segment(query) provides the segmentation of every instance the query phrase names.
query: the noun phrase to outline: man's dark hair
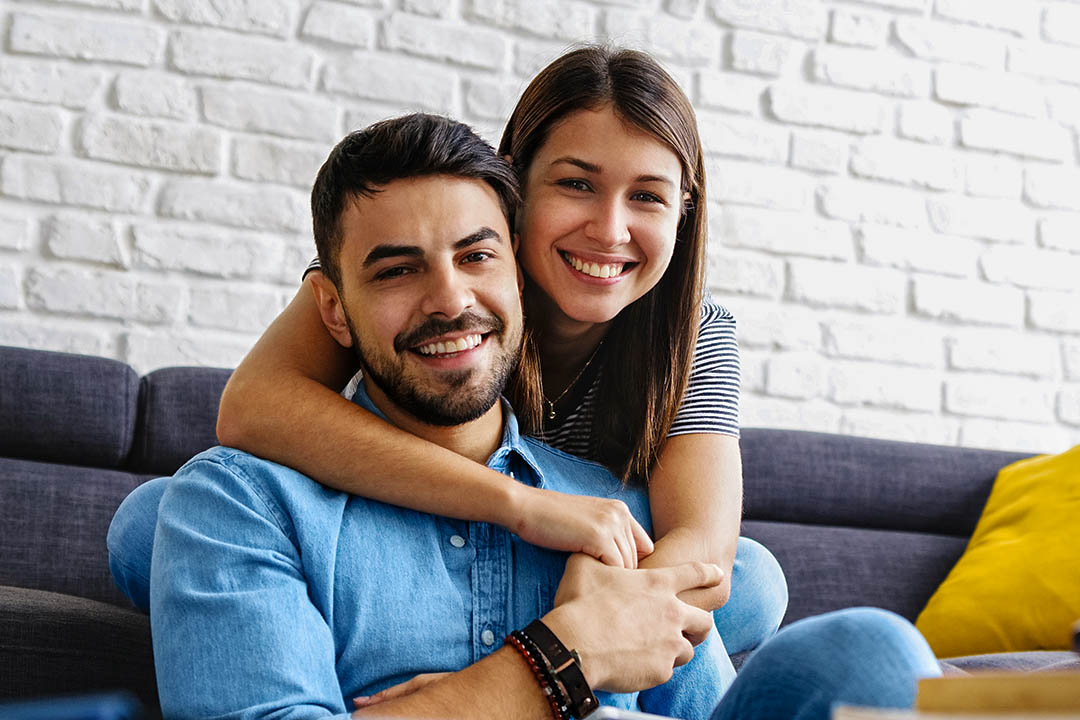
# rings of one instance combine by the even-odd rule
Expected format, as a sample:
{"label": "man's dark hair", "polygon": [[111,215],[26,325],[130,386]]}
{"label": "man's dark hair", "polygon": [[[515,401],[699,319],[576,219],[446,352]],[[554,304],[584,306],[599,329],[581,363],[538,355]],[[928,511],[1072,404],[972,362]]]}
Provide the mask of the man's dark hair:
{"label": "man's dark hair", "polygon": [[322,272],[341,290],[341,274],[338,259],[343,238],[340,221],[347,201],[353,196],[370,197],[394,180],[439,174],[481,180],[493,188],[508,219],[519,202],[518,181],[512,169],[494,150],[467,125],[441,116],[417,113],[378,122],[364,129],[352,132],[336,145],[320,169],[313,186],[311,198],[314,237]]}

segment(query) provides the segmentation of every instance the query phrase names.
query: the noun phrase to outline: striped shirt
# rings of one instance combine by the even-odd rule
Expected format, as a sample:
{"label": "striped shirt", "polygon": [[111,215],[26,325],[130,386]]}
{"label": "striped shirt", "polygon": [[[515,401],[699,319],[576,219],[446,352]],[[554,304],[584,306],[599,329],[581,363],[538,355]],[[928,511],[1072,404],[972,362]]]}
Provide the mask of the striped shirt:
{"label": "striped shirt", "polygon": [[[687,389],[668,436],[703,433],[739,436],[740,367],[734,315],[707,296],[702,307],[700,328]],[[596,411],[598,386],[604,369],[600,368],[579,406],[568,413],[558,425],[545,428],[543,441],[558,449],[581,458],[598,460],[598,444],[593,441],[593,421]],[[304,274],[320,268],[317,257],[309,265]]]}

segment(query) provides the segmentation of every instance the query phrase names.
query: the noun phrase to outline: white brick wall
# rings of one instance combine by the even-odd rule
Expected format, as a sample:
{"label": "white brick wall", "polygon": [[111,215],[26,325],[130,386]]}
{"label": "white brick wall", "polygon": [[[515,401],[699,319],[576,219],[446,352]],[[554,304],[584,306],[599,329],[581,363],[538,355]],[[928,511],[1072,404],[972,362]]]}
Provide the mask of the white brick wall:
{"label": "white brick wall", "polygon": [[710,175],[710,287],[736,313],[743,352],[744,422],[931,442],[1053,451],[1080,442],[1080,5],[1074,0],[378,0],[25,0],[0,5],[5,38],[0,54],[0,343],[118,357],[144,371],[172,364],[233,365],[290,297],[312,249],[306,192],[329,147],[349,128],[413,109],[445,112],[472,122],[493,143],[527,78],[575,41],[602,39],[649,49],[668,66],[697,106]]}

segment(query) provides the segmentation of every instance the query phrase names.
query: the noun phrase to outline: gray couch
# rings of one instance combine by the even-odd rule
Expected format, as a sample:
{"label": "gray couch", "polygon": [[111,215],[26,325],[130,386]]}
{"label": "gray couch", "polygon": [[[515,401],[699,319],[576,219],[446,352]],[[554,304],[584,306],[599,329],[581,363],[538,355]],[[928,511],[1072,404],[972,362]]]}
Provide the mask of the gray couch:
{"label": "gray couch", "polygon": [[[99,358],[0,346],[0,699],[126,688],[137,694],[149,708],[157,708],[148,617],[134,610],[111,583],[104,540],[113,512],[128,492],[149,478],[173,473],[187,458],[216,443],[214,430],[218,398],[228,376],[227,370],[180,368],[161,369],[141,378],[124,363]],[[877,605],[913,619],[962,552],[987,497],[997,470],[1022,454],[890,442],[804,432],[747,429],[742,438],[746,504],[744,534],[761,541],[773,551],[785,569],[791,591],[787,621],[852,605]],[[1071,661],[1069,653],[1029,653],[967,659],[957,665],[967,668],[989,665],[1033,668]]]}

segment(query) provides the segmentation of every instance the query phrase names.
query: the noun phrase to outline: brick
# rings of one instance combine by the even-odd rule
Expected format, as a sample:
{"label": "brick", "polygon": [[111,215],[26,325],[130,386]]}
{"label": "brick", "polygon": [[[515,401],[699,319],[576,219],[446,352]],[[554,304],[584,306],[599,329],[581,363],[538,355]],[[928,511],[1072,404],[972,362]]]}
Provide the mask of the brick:
{"label": "brick", "polygon": [[1000,151],[1025,157],[1061,161],[1072,155],[1072,139],[1067,131],[1056,123],[1021,118],[985,110],[970,110],[961,121],[960,132],[961,144],[971,148]]}
{"label": "brick", "polygon": [[1060,85],[1049,85],[1044,88],[1047,96],[1047,103],[1049,118],[1075,130],[1080,129],[1080,88]]}
{"label": "brick", "polygon": [[740,346],[762,349],[803,350],[817,350],[821,343],[821,315],[818,311],[802,306],[781,303],[742,296],[733,296],[729,298],[715,293],[713,298],[733,312],[738,322],[737,332]]}
{"label": "brick", "polygon": [[836,179],[823,184],[819,191],[819,200],[822,212],[826,217],[853,222],[868,222],[912,229],[925,229],[927,225],[926,201],[923,193],[903,188],[878,185],[842,179]]}
{"label": "brick", "polygon": [[712,16],[722,23],[738,28],[747,28],[810,40],[817,40],[825,37],[828,21],[827,9],[821,4],[795,0],[710,0],[709,9]]}
{"label": "brick", "polygon": [[404,0],[402,7],[405,11],[417,14],[434,17],[445,17],[450,14],[453,7],[453,0]]}
{"label": "brick", "polygon": [[323,88],[329,92],[365,98],[388,103],[400,103],[412,107],[445,112],[453,105],[456,76],[452,73],[424,63],[372,55],[332,60],[325,65],[322,81]]}
{"label": "brick", "polygon": [[1034,235],[1034,223],[1029,211],[1021,205],[1005,203],[995,200],[970,198],[948,195],[927,198],[927,207],[932,228],[939,233],[1014,243],[1031,243]]}
{"label": "brick", "polygon": [[899,43],[916,57],[926,60],[961,63],[993,68],[1001,68],[1005,62],[1007,43],[999,34],[978,29],[959,27],[955,25],[921,18],[897,18],[894,25],[894,31]]}
{"label": "brick", "polygon": [[374,20],[367,11],[345,6],[335,2],[326,2],[319,0],[312,5],[305,18],[301,31],[301,37],[324,40],[343,45],[361,48],[371,48],[375,31]]}
{"label": "brick", "polygon": [[918,368],[847,362],[832,362],[829,371],[829,399],[840,405],[867,406],[899,410],[932,412],[940,409],[942,400],[942,384],[939,372]]}
{"label": "brick", "polygon": [[903,274],[895,271],[826,261],[797,259],[789,261],[787,298],[817,307],[838,307],[885,314],[901,313],[906,305],[906,280]]}
{"label": "brick", "polygon": [[507,51],[507,41],[501,33],[483,28],[475,28],[452,24],[445,21],[397,13],[384,20],[382,27],[383,42],[386,48],[455,64],[490,69],[497,69],[503,66]]}
{"label": "brick", "polygon": [[1041,208],[1056,208],[1074,210],[1080,210],[1080,170],[1073,168],[1042,165],[1028,165],[1024,172],[1024,196],[1031,204]]}
{"label": "brick", "polygon": [[887,106],[882,98],[851,91],[805,85],[787,82],[780,82],[770,87],[767,95],[772,113],[779,120],[795,124],[822,127],[862,134],[880,133],[885,127],[887,119]]}
{"label": "brick", "polygon": [[0,248],[8,250],[25,250],[29,244],[30,230],[30,222],[28,218],[5,214],[0,216]]}
{"label": "brick", "polygon": [[779,298],[783,292],[784,282],[784,264],[782,260],[753,253],[727,251],[709,253],[707,272],[709,287],[724,293],[742,294],[773,298]]}
{"label": "brick", "polygon": [[1056,3],[1043,6],[1041,21],[1042,38],[1053,42],[1075,46],[1080,45],[1080,7],[1063,3]]}
{"label": "brick", "polygon": [[196,337],[180,335],[175,331],[151,331],[137,330],[125,333],[123,360],[133,366],[141,375],[162,367],[183,366],[207,366],[231,368],[237,365],[254,343],[255,338],[240,341],[233,334],[219,333],[209,337],[204,330]]}
{"label": "brick", "polygon": [[1028,79],[1000,71],[994,71],[959,65],[942,65],[935,70],[935,96],[940,100],[961,105],[978,106],[1036,118],[1045,115],[1046,105],[1045,93],[1039,84]]}
{"label": "brick", "polygon": [[159,279],[152,282],[139,281],[123,272],[111,271],[89,271],[62,269],[31,269],[27,281],[27,303],[30,308],[55,313],[156,323],[172,322],[177,317],[183,291],[181,286],[163,282]]}
{"label": "brick", "polygon": [[17,52],[97,62],[115,62],[140,66],[150,66],[158,58],[164,45],[164,35],[160,29],[139,22],[90,19],[84,16],[49,14],[34,15],[17,13],[12,16],[9,37],[10,49]]}
{"label": "brick", "polygon": [[10,156],[4,159],[0,187],[5,195],[24,199],[118,212],[138,212],[145,208],[152,183],[147,175],[86,162],[24,156]]}
{"label": "brick", "polygon": [[326,146],[302,144],[265,138],[236,137],[232,144],[232,174],[238,178],[259,182],[287,184],[310,190],[318,170],[327,157]]}
{"label": "brick", "polygon": [[98,356],[110,356],[110,340],[104,332],[87,330],[87,323],[81,320],[76,320],[74,326],[50,318],[47,325],[38,320],[30,322],[0,321],[0,344],[21,347]]}
{"label": "brick", "polygon": [[202,89],[203,114],[207,122],[227,128],[255,133],[267,133],[286,137],[334,142],[340,138],[339,113],[335,103],[314,98],[309,95],[228,85],[224,86],[207,86]]}
{"label": "brick", "polygon": [[1017,199],[1021,196],[1023,188],[1023,167],[1018,161],[1001,155],[968,154],[964,159],[966,170],[965,190],[968,194],[981,197]]}
{"label": "brick", "polygon": [[871,319],[847,318],[829,321],[824,324],[824,349],[827,356],[848,359],[873,361],[929,368],[942,366],[943,350],[943,334],[939,328],[918,323],[905,319],[875,317]]}
{"label": "brick", "polygon": [[204,221],[235,227],[279,231],[301,231],[309,229],[310,213],[306,194],[297,191],[265,186],[244,187],[206,180],[178,180],[167,183],[161,192],[159,212],[162,216],[183,220]]}
{"label": "brick", "polygon": [[735,31],[732,36],[730,47],[732,68],[739,71],[771,76],[777,76],[793,73],[802,61],[806,51],[805,44],[780,37],[749,31]]}
{"label": "brick", "polygon": [[283,296],[279,291],[266,289],[238,289],[231,287],[192,288],[187,320],[194,326],[260,334],[276,317],[285,305]]}
{"label": "brick", "polygon": [[975,241],[964,238],[910,231],[887,226],[864,224],[858,232],[862,261],[869,265],[880,266],[961,277],[973,277],[976,268],[981,246]]}
{"label": "brick", "polygon": [[961,427],[960,444],[969,447],[1037,453],[1060,453],[1076,443],[1065,429],[1054,425],[1013,422],[999,420],[965,419]]}
{"label": "brick", "polygon": [[1065,377],[1070,380],[1080,380],[1080,341],[1067,341],[1063,343],[1063,352],[1065,368]]}
{"label": "brick", "polygon": [[1080,292],[1065,292],[1032,291],[1028,292],[1028,320],[1030,325],[1038,329],[1060,332],[1080,333]]}
{"label": "brick", "polygon": [[949,368],[955,370],[997,372],[1031,377],[1052,379],[1057,375],[1060,362],[1060,351],[1057,339],[1014,331],[957,329],[948,343],[948,354]]}
{"label": "brick", "polygon": [[1071,251],[1080,253],[1080,217],[1071,214],[1067,215],[1047,217],[1040,220],[1038,226],[1038,233],[1040,245],[1044,247]]}
{"label": "brick", "polygon": [[931,85],[930,68],[923,63],[868,50],[826,46],[815,48],[813,55],[812,72],[815,80],[844,87],[906,97],[922,97],[928,95]]}
{"label": "brick", "polygon": [[26,104],[10,102],[0,102],[0,147],[17,150],[24,150],[48,154],[56,152],[60,146],[64,126],[61,114],[55,109]]}
{"label": "brick", "polygon": [[964,166],[958,156],[930,145],[879,138],[863,138],[856,144],[852,154],[850,166],[853,176],[923,187],[935,190],[949,190],[958,191],[963,189],[965,179]]}
{"label": "brick", "polygon": [[114,98],[117,109],[130,114],[177,120],[192,120],[196,117],[197,105],[195,91],[184,79],[165,73],[150,71],[126,71],[118,74],[114,86]]}
{"label": "brick", "polygon": [[947,108],[933,102],[908,102],[900,105],[897,132],[903,138],[936,144],[951,144],[955,134],[954,128],[955,122],[953,115]]}
{"label": "brick", "polygon": [[524,86],[522,82],[517,80],[504,80],[470,79],[465,82],[464,91],[464,105],[467,113],[473,116],[491,120],[503,120],[509,117]]}
{"label": "brick", "polygon": [[850,138],[841,134],[795,132],[792,138],[790,163],[794,167],[819,173],[838,174],[846,171],[849,162]]}
{"label": "brick", "polygon": [[561,0],[550,0],[540,3],[533,0],[472,0],[468,16],[503,29],[520,31],[539,36],[574,41],[580,40],[582,28],[591,28],[595,26],[596,10],[583,4]]}
{"label": "brick", "polygon": [[907,11],[915,11],[924,12],[928,7],[931,0],[862,0],[863,4],[878,6],[891,9]]}
{"label": "brick", "polygon": [[245,37],[225,32],[201,30],[197,31],[179,31],[174,34],[170,47],[171,67],[184,73],[231,79],[242,79],[295,88],[308,86],[315,61],[315,54],[307,49],[275,40]]}
{"label": "brick", "polygon": [[710,196],[716,200],[744,205],[749,205],[782,210],[800,210],[809,208],[812,201],[813,184],[810,178],[786,169],[767,166],[755,163],[730,160],[719,161],[715,158],[706,158],[707,175],[710,179]]}
{"label": "brick", "polygon": [[662,60],[689,66],[714,66],[720,57],[721,33],[709,23],[688,23],[651,12],[645,13],[631,13],[620,9],[604,11],[602,23],[602,36],[618,38],[620,43],[626,43],[630,38],[648,49],[650,53]]}
{"label": "brick", "polygon": [[152,223],[138,223],[132,229],[134,240],[134,262],[136,267],[159,271],[173,271],[225,278],[272,276],[281,258],[281,241],[275,238],[213,228]]}
{"label": "brick", "polygon": [[21,289],[19,279],[19,270],[14,266],[0,264],[0,309],[18,309],[21,301]]}
{"label": "brick", "polygon": [[959,436],[959,424],[957,420],[924,413],[900,413],[890,410],[880,410],[869,408],[851,408],[845,410],[840,421],[840,433],[849,435],[905,442],[911,442],[944,445],[955,445]]}
{"label": "brick", "polygon": [[742,427],[756,427],[780,429],[809,430],[820,432],[834,432],[838,431],[841,412],[838,408],[821,400],[794,400],[753,395],[742,398],[740,410]]}
{"label": "brick", "polygon": [[297,286],[301,279],[310,261],[317,255],[309,232],[309,237],[295,243],[286,243],[283,254],[283,259],[278,265],[278,270],[277,274],[267,278],[292,287]]}
{"label": "brick", "polygon": [[113,10],[117,10],[131,12],[141,11],[143,6],[143,0],[65,0],[71,4]]}
{"label": "brick", "polygon": [[81,135],[82,151],[90,158],[163,169],[205,174],[216,174],[220,168],[222,139],[220,133],[209,129],[168,122],[139,120],[116,116],[92,116],[84,122]]}
{"label": "brick", "polygon": [[1074,84],[1080,84],[1080,50],[1034,43],[1017,43],[1010,46],[1008,56],[1008,70],[1012,72]]}
{"label": "brick", "polygon": [[753,119],[738,118],[710,113],[698,112],[697,116],[700,135],[705,153],[760,160],[775,163],[783,163],[787,160],[789,143],[789,132],[784,128]]}
{"label": "brick", "polygon": [[346,110],[344,124],[345,132],[364,128],[376,122],[398,116],[401,113],[390,108],[380,108],[373,104],[365,103],[360,107]]}
{"label": "brick", "polygon": [[1075,426],[1080,426],[1080,384],[1068,387],[1064,387],[1058,392],[1057,403],[1057,410],[1058,418],[1064,423]]}
{"label": "brick", "polygon": [[153,4],[159,13],[172,22],[207,26],[244,32],[266,34],[281,37],[287,37],[292,30],[297,10],[296,0],[153,0]]}
{"label": "brick", "polygon": [[862,12],[843,8],[836,8],[832,10],[829,32],[829,40],[837,44],[871,48],[883,48],[888,36],[891,19],[887,14]]}
{"label": "brick", "polygon": [[690,19],[697,15],[700,10],[703,6],[703,0],[667,0],[665,7],[668,13],[684,19]]}
{"label": "brick", "polygon": [[945,406],[947,411],[959,415],[1036,422],[1052,422],[1054,418],[1054,395],[1052,385],[1042,382],[1005,376],[988,374],[967,376],[949,375],[945,382]]}
{"label": "brick", "polygon": [[713,213],[712,217],[718,217],[717,231],[712,234],[714,240],[719,239],[725,247],[738,247],[785,255],[801,255],[830,259],[849,259],[853,257],[851,233],[848,224],[795,213],[776,212],[731,206],[723,208],[721,212]]}
{"label": "brick", "polygon": [[704,108],[714,108],[742,114],[756,114],[760,108],[763,94],[767,84],[760,79],[737,75],[732,73],[703,70],[698,75],[697,106]]}
{"label": "brick", "polygon": [[1021,327],[1024,317],[1024,299],[1022,291],[1013,288],[997,286],[976,281],[926,276],[916,276],[912,282],[912,288],[915,313],[920,316],[975,325],[985,325]]}
{"label": "brick", "polygon": [[65,213],[52,217],[45,227],[45,239],[47,248],[52,255],[61,259],[88,261],[118,267],[126,266],[125,257],[116,229],[109,220],[98,216]]}
{"label": "brick", "polygon": [[105,74],[101,69],[48,63],[36,60],[23,60],[6,54],[0,68],[0,97],[61,106],[73,109],[83,109],[90,103],[104,83]]}
{"label": "brick", "polygon": [[1026,288],[1068,290],[1080,287],[1080,256],[1072,254],[1020,246],[997,246],[986,249],[981,259],[981,267],[986,278],[991,282],[1011,284]]}
{"label": "brick", "polygon": [[515,75],[524,78],[532,78],[551,62],[562,55],[566,50],[567,44],[551,40],[540,40],[523,37],[514,42],[512,50],[513,54],[512,68]]}
{"label": "brick", "polygon": [[766,370],[765,391],[767,395],[796,399],[807,399],[824,396],[828,385],[828,370],[823,360],[816,352],[787,352],[776,354],[769,359]]}
{"label": "brick", "polygon": [[935,0],[934,9],[937,16],[956,21],[997,30],[1003,30],[1021,36],[1033,36],[1037,21],[1037,7],[1034,3],[1020,2],[1013,0]]}

